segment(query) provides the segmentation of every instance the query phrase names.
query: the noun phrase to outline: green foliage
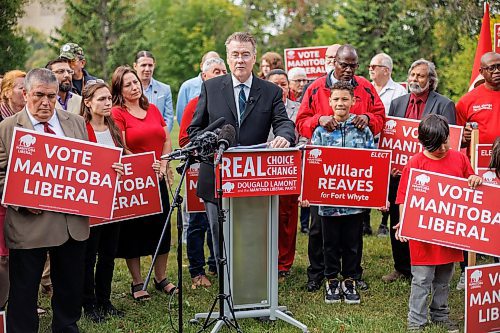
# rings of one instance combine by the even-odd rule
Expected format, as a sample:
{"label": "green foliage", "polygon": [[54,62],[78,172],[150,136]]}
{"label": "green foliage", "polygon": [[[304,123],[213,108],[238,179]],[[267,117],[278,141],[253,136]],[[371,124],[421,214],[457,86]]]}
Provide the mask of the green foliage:
{"label": "green foliage", "polygon": [[25,0],[0,0],[0,73],[4,73],[7,71],[14,69],[23,69],[25,60],[27,57],[27,43],[19,33],[16,28],[17,20],[23,14],[22,10]]}
{"label": "green foliage", "polygon": [[23,34],[28,44],[28,51],[29,57],[26,61],[25,66],[27,69],[44,67],[49,59],[53,59],[59,55],[58,51],[48,47],[47,43],[48,37],[42,32],[34,28],[30,28],[24,29]]}
{"label": "green foliage", "polygon": [[146,34],[148,42],[152,45],[151,49],[156,58],[157,67],[155,71],[155,78],[170,85],[175,96],[182,82],[198,74],[200,61],[203,54],[211,50],[217,51],[225,59],[225,40],[232,32],[241,30],[243,26],[243,10],[227,0],[150,0],[148,6],[152,11],[152,16],[147,28]]}
{"label": "green foliage", "polygon": [[132,64],[134,53],[146,47],[143,34],[143,29],[149,22],[149,14],[144,12],[134,0],[112,0],[80,1],[65,0],[67,12],[65,22],[62,28],[56,30],[59,36],[52,38],[52,46],[57,49],[66,42],[78,43],[84,50],[87,62],[87,68],[91,74],[108,80],[115,68],[124,64]]}

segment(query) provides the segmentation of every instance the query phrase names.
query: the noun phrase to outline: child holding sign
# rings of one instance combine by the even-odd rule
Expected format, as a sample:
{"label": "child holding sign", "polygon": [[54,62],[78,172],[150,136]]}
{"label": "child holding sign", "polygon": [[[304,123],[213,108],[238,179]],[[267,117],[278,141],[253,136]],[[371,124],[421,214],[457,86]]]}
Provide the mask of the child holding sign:
{"label": "child holding sign", "polygon": [[[449,286],[454,270],[454,263],[463,261],[463,255],[461,250],[435,245],[413,240],[409,241],[412,279],[411,292],[409,300],[408,330],[421,331],[427,323],[427,297],[431,292],[430,316],[432,322],[444,326],[448,332],[459,332],[457,325],[449,319],[449,309],[448,304]],[[431,114],[422,120],[418,128],[418,139],[425,150],[413,156],[403,170],[397,196],[396,203],[400,205],[401,216],[408,185],[410,169],[420,169],[462,178],[468,178],[468,183],[470,187],[474,188],[482,183],[482,179],[475,175],[469,161],[465,155],[455,150],[449,150],[449,127],[446,118],[435,114]],[[396,233],[396,237],[401,241],[405,242],[408,240]],[[399,224],[393,228],[399,229]]]}
{"label": "child holding sign", "polygon": [[[361,249],[364,209],[354,208],[318,206],[323,230],[323,248],[324,252],[326,285],[325,303],[340,303],[343,297],[346,304],[360,304],[360,298],[355,282]],[[315,145],[356,148],[375,148],[373,136],[368,126],[361,130],[354,124],[354,120],[357,116],[349,113],[355,102],[353,87],[348,83],[339,81],[331,87],[330,105],[333,111],[332,119],[335,124],[335,130],[331,132],[320,126],[315,129],[311,142]],[[302,206],[308,207],[310,203],[306,200],[301,202]],[[344,278],[341,284],[338,278],[340,272]]]}

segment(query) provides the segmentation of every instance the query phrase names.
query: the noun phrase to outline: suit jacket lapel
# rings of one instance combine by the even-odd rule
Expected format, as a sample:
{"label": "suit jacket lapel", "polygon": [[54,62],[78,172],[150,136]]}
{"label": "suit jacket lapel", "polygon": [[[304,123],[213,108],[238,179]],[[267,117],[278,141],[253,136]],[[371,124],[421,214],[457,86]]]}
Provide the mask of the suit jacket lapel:
{"label": "suit jacket lapel", "polygon": [[254,76],[252,82],[252,86],[250,90],[250,93],[247,99],[247,102],[244,114],[243,115],[243,119],[241,120],[241,124],[242,124],[252,111],[253,111],[261,96],[261,89],[259,79]]}
{"label": "suit jacket lapel", "polygon": [[407,94],[402,101],[402,103],[401,105],[405,107],[399,109],[398,112],[399,113],[395,116],[399,117],[404,118],[406,114],[406,110],[407,111],[410,98],[410,94]]}
{"label": "suit jacket lapel", "polygon": [[224,83],[222,86],[222,95],[226,98],[226,102],[232,113],[235,118],[236,123],[238,119],[236,104],[235,103],[234,91],[232,81],[231,74],[227,74],[225,81],[224,79]]}
{"label": "suit jacket lapel", "polygon": [[69,117],[67,113],[67,111],[60,110],[56,108],[57,116],[62,129],[66,137],[75,137],[76,134],[73,126],[73,122],[69,121]]}
{"label": "suit jacket lapel", "polygon": [[27,129],[34,130],[33,124],[32,123],[27,113],[28,111],[25,107],[19,114],[17,121],[17,126],[20,127]]}
{"label": "suit jacket lapel", "polygon": [[433,109],[434,109],[434,105],[436,102],[437,101],[436,94],[433,90],[429,94],[425,107],[423,112],[422,117],[425,115],[430,114]]}

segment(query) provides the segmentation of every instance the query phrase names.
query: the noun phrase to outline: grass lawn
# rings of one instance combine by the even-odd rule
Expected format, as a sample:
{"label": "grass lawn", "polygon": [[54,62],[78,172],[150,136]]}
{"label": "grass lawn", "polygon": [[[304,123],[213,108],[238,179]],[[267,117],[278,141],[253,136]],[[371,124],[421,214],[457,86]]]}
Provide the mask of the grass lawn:
{"label": "grass lawn", "polygon": [[[279,286],[279,305],[286,305],[297,319],[308,326],[310,333],[330,332],[406,332],[407,303],[410,290],[409,282],[398,281],[392,284],[384,284],[381,280],[381,276],[392,271],[392,258],[389,238],[365,237],[363,264],[365,280],[370,284],[370,289],[361,293],[361,305],[348,305],[344,303],[332,305],[325,304],[323,290],[310,294],[304,289],[307,280],[306,269],[308,264],[307,251],[307,236],[299,233],[297,237],[297,248],[295,260],[290,277]],[[112,302],[118,308],[126,312],[125,318],[109,319],[101,324],[95,324],[83,318],[79,324],[82,332],[124,332],[128,333],[163,332],[174,332],[169,322],[168,296],[155,291],[151,282],[149,290],[152,297],[150,301],[141,303],[133,301],[130,295],[130,277],[124,260],[117,258],[112,290]],[[216,280],[212,278],[213,288],[192,290],[184,247],[183,269],[184,283],[184,332],[197,332],[199,328],[188,323],[195,313],[208,311],[217,292]],[[244,333],[256,332],[299,332],[301,331],[281,321],[271,322],[261,322],[254,319],[241,319],[239,322]],[[458,268],[452,282],[450,297],[451,319],[460,322],[463,328],[464,308],[464,292],[455,290],[455,286],[459,275]],[[177,278],[176,264],[177,238],[174,213],[172,233],[172,246],[168,268],[168,276],[174,283]],[[50,332],[51,311],[40,320],[40,332]],[[372,211],[372,227],[376,230],[380,221],[380,213]],[[172,318],[175,328],[177,325],[177,309],[175,300],[173,305]],[[41,296],[41,305],[46,308],[50,308],[50,300]],[[176,126],[172,134],[174,146],[178,146],[177,142],[178,126]],[[424,332],[446,332],[438,327],[430,326]],[[150,259],[145,259],[143,266],[144,276],[149,268]],[[231,332],[225,328],[220,332]]]}

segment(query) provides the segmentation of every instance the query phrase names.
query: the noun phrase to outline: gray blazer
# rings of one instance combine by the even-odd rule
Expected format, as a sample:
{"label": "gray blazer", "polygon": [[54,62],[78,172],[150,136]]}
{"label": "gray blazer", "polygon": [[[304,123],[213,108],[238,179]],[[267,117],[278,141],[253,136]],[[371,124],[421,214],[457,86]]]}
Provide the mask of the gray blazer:
{"label": "gray blazer", "polygon": [[[88,217],[45,211],[38,215],[33,214],[14,206],[8,206],[4,223],[5,240],[8,247],[14,249],[27,249],[57,246],[66,242],[70,237],[75,240],[80,241],[86,240],[89,235],[89,224]],[[27,114],[28,110],[24,109],[11,117],[4,119],[0,124],[0,193],[3,193],[8,160],[11,148],[11,144],[14,128],[19,127],[34,130],[33,126]],[[77,139],[88,140],[88,135],[83,117],[61,110],[55,109],[61,126],[66,136]]]}
{"label": "gray blazer", "polygon": [[[422,117],[429,114],[436,114],[444,116],[448,121],[449,124],[454,125],[456,124],[456,115],[455,104],[448,98],[433,91],[432,90],[429,94],[422,116]],[[392,101],[390,107],[388,115],[396,117],[405,118],[405,114],[408,106],[411,94],[407,94],[397,98]]]}

